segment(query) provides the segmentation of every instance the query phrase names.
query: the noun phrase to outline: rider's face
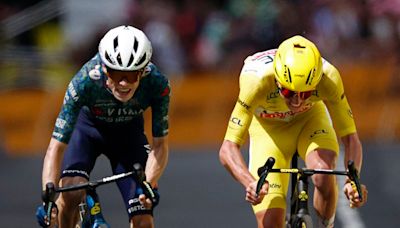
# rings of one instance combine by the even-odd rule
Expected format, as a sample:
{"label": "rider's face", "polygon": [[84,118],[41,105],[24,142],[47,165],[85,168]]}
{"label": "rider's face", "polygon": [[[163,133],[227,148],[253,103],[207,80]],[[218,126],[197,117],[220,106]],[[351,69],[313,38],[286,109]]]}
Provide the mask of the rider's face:
{"label": "rider's face", "polygon": [[279,92],[282,98],[284,98],[287,105],[290,110],[295,112],[301,110],[307,99],[310,98],[313,92],[313,91],[298,92],[292,91],[283,87],[277,82],[277,87],[278,85]]}
{"label": "rider's face", "polygon": [[108,70],[107,75],[108,76],[106,84],[113,94],[116,99],[122,102],[125,102],[132,98],[136,90],[139,85],[140,77],[142,76],[143,70],[135,71],[124,71]]}
{"label": "rider's face", "polygon": [[297,94],[289,98],[284,98],[286,103],[288,107],[291,111],[296,112],[301,110],[303,106],[306,102],[307,99],[304,99],[299,96]]}

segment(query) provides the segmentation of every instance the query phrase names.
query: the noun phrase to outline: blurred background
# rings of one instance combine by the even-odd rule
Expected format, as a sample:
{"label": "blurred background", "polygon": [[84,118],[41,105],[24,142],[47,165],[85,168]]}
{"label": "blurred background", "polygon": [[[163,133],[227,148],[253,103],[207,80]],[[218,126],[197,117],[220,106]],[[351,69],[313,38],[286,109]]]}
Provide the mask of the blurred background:
{"label": "blurred background", "polygon": [[[34,211],[40,200],[42,161],[67,84],[80,67],[96,53],[99,40],[110,28],[123,24],[129,24],[144,30],[152,42],[154,51],[153,62],[171,79],[172,93],[170,112],[170,137],[171,159],[160,184],[164,188],[161,203],[155,216],[158,227],[255,227],[255,222],[249,205],[244,202],[244,189],[230,177],[219,163],[218,152],[238,91],[238,77],[245,57],[255,52],[277,47],[281,41],[298,33],[314,41],[325,59],[337,66],[342,76],[347,96],[352,107],[360,136],[364,144],[364,160],[362,181],[368,185],[370,194],[368,205],[359,210],[349,210],[346,205],[338,208],[337,227],[398,227],[400,223],[397,217],[400,207],[398,188],[400,180],[396,174],[400,169],[396,162],[400,160],[400,116],[400,0],[305,0],[206,0],[200,1],[178,0],[83,0],[2,0],[0,5],[0,201],[0,218],[5,227],[35,227]],[[111,224],[120,224],[116,227],[127,227],[127,219],[115,186],[104,186],[104,210]],[[107,162],[101,160],[95,168],[94,178],[110,174]],[[247,156],[246,145],[242,153]]]}

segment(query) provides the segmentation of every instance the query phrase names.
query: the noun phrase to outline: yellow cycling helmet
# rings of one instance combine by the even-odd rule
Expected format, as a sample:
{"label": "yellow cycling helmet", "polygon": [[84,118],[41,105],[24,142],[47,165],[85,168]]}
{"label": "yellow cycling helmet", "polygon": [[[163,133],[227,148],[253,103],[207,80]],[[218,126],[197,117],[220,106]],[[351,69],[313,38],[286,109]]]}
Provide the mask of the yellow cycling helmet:
{"label": "yellow cycling helmet", "polygon": [[322,75],[322,59],[319,51],[313,43],[302,36],[296,35],[282,42],[278,48],[274,61],[275,78],[282,86],[292,91],[301,92],[314,90],[321,79]]}

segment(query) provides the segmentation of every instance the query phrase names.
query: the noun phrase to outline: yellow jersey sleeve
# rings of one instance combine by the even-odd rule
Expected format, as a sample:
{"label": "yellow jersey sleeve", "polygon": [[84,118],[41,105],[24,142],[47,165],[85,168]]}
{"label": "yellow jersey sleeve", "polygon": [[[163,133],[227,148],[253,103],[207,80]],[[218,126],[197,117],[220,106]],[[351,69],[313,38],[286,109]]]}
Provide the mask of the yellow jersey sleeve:
{"label": "yellow jersey sleeve", "polygon": [[240,75],[239,82],[240,92],[229,121],[227,130],[224,139],[242,145],[244,142],[251,122],[253,117],[253,113],[258,104],[263,93],[265,93],[265,86],[269,84],[267,82],[268,78],[267,76],[271,66],[270,62],[254,60],[254,56],[251,56],[246,59]]}
{"label": "yellow jersey sleeve", "polygon": [[317,88],[328,109],[337,133],[340,137],[356,132],[356,128],[352,112],[347,99],[345,95],[342,80],[340,74],[336,68],[328,62],[324,61],[323,71],[324,75],[319,84]]}

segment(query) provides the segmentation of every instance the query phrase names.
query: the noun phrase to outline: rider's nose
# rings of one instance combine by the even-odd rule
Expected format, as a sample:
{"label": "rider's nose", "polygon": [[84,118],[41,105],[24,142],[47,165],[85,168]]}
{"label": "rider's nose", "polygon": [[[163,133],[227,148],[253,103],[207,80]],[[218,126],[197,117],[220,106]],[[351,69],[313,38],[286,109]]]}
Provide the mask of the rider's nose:
{"label": "rider's nose", "polygon": [[296,107],[301,105],[303,101],[303,99],[299,96],[297,94],[295,95],[291,98],[291,102],[292,106],[296,106]]}
{"label": "rider's nose", "polygon": [[125,85],[129,84],[129,82],[127,78],[128,77],[122,77],[119,81],[118,83],[121,85]]}

